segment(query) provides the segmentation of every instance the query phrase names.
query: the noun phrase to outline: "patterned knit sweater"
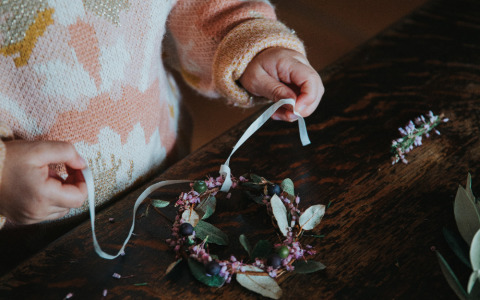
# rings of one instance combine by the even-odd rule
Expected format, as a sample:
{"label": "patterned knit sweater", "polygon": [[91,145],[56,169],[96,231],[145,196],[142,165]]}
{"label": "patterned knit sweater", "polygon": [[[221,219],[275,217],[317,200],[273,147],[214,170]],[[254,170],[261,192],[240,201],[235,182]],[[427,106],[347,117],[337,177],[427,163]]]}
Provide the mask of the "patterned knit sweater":
{"label": "patterned knit sweater", "polygon": [[[227,103],[240,106],[249,106],[249,95],[236,83],[252,58],[265,48],[279,46],[304,52],[302,43],[289,29],[275,19],[274,10],[267,0],[248,1],[243,0],[69,0],[3,0],[0,9],[0,137],[4,138],[13,135],[16,139],[35,140],[59,140],[71,142],[88,163],[94,175],[97,205],[103,203],[153,171],[158,171],[177,150],[175,146],[179,135],[178,127],[180,96],[175,83],[164,67],[167,61],[180,72],[187,83],[206,96],[226,99]],[[0,140],[0,176],[5,156],[5,146]],[[88,210],[86,203],[82,208],[71,210],[70,216]],[[0,227],[4,219],[0,217]]]}

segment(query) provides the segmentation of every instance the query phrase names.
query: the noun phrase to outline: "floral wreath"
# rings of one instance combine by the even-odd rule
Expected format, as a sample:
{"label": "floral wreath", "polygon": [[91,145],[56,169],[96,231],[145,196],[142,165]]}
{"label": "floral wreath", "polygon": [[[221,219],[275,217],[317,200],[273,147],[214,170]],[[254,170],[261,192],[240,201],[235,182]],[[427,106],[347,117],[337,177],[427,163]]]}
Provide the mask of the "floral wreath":
{"label": "floral wreath", "polygon": [[[284,239],[273,245],[268,240],[261,240],[252,248],[246,236],[242,234],[239,238],[241,244],[248,254],[250,263],[239,260],[233,255],[228,259],[220,260],[217,256],[210,253],[208,247],[210,243],[220,245],[228,245],[228,236],[213,225],[204,221],[215,212],[216,202],[216,196],[224,182],[224,178],[220,176],[216,178],[210,177],[206,180],[196,181],[190,184],[191,188],[189,192],[182,192],[174,205],[179,208],[172,229],[172,237],[166,241],[176,254],[176,260],[167,269],[167,274],[173,270],[183,258],[187,260],[190,271],[195,278],[206,285],[214,287],[220,287],[231,281],[234,275],[238,283],[247,288],[264,296],[277,299],[281,296],[282,291],[274,279],[284,273],[290,271],[294,271],[298,273],[309,273],[318,271],[326,268],[322,263],[307,259],[317,252],[309,245],[303,246],[300,240],[304,233],[315,228],[320,222],[325,212],[325,206],[319,204],[311,206],[304,211],[299,209],[300,197],[294,195],[294,186],[292,180],[288,178],[282,181],[281,185],[275,184],[255,174],[250,174],[248,180],[245,175],[238,178],[232,178],[232,188],[245,190],[256,203],[266,205],[268,212]],[[159,200],[152,200],[152,205],[157,208],[167,206],[170,202]]]}

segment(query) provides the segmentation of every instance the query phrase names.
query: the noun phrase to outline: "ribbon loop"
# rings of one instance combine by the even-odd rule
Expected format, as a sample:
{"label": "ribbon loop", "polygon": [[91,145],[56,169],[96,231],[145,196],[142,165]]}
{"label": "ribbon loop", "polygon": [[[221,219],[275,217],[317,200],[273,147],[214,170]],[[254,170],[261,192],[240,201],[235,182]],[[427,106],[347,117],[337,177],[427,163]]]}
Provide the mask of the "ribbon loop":
{"label": "ribbon loop", "polygon": [[291,99],[284,99],[280,100],[272,105],[253,122],[247,129],[236,144],[233,149],[225,163],[221,166],[220,171],[220,175],[224,177],[225,180],[220,190],[223,192],[228,192],[232,184],[230,176],[230,172],[229,163],[231,157],[238,148],[260,128],[280,107],[287,104],[292,106],[294,114],[298,117],[298,122],[300,138],[303,146],[305,146],[311,143],[307,133],[306,124],[304,119],[299,113],[295,111],[295,100],[290,98]]}

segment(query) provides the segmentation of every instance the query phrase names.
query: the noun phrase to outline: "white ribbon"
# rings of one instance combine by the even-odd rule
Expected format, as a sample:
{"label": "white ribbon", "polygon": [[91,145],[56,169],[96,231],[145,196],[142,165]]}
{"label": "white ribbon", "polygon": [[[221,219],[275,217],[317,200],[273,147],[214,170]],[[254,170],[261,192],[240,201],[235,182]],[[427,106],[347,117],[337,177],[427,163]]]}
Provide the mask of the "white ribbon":
{"label": "white ribbon", "polygon": [[[91,171],[88,167],[82,171],[87,187],[92,233],[94,249],[99,256],[106,259],[113,259],[121,255],[124,251],[125,247],[132,235],[135,224],[135,216],[138,208],[145,198],[155,190],[164,186],[175,184],[193,182],[190,180],[169,180],[156,183],[148,187],[137,199],[134,205],[132,224],[128,235],[121,248],[116,255],[110,255],[102,250],[97,240],[95,232],[95,193],[93,176]],[[310,144],[310,142],[306,128],[305,122],[302,116],[294,110],[295,104],[295,100],[291,99],[284,99],[275,103],[271,106],[250,125],[234,147],[226,162],[220,167],[220,173],[225,179],[220,191],[226,192],[230,189],[232,182],[230,176],[229,162],[231,157],[236,150],[254,133],[273,115],[277,109],[286,104],[291,105],[296,116],[298,116],[298,121],[300,137],[303,146]]]}
{"label": "white ribbon", "polygon": [[89,206],[91,223],[94,248],[97,254],[101,257],[107,259],[113,259],[117,257],[123,253],[127,243],[131,237],[134,229],[135,223],[135,218],[136,212],[138,208],[145,198],[150,194],[157,189],[162,187],[168,185],[191,182],[190,180],[172,180],[162,181],[154,184],[148,187],[137,199],[134,205],[133,211],[133,215],[132,224],[128,235],[121,248],[116,255],[111,255],[103,251],[100,246],[97,240],[95,232],[95,200],[94,183],[92,173],[89,167],[82,171],[87,186]]}
{"label": "white ribbon", "polygon": [[282,99],[272,105],[250,125],[234,147],[231,153],[226,161],[220,168],[220,173],[224,179],[224,182],[221,188],[221,192],[228,192],[232,184],[231,177],[231,171],[229,165],[230,159],[234,152],[270,118],[280,107],[286,104],[293,106],[293,112],[298,118],[298,122],[300,138],[303,146],[310,144],[305,122],[303,117],[299,113],[295,111],[295,99]]}

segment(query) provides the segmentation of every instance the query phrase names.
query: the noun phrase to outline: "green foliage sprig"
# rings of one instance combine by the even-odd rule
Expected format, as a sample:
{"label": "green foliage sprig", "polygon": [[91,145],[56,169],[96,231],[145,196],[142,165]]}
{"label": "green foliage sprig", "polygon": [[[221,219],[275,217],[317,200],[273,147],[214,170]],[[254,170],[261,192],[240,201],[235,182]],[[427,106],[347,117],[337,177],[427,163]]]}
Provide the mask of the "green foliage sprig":
{"label": "green foliage sprig", "polygon": [[[459,298],[467,300],[480,299],[480,200],[474,196],[471,186],[471,175],[468,174],[466,186],[465,188],[459,185],[454,204],[454,213],[457,226],[461,236],[460,238],[454,233],[448,229],[444,229],[444,235],[449,245],[460,260],[468,267],[472,270],[467,286],[466,290],[462,285],[448,263],[442,255],[437,251],[437,257],[443,273],[449,284]],[[470,248],[465,247],[465,241]]]}

